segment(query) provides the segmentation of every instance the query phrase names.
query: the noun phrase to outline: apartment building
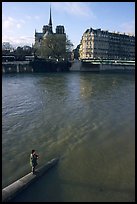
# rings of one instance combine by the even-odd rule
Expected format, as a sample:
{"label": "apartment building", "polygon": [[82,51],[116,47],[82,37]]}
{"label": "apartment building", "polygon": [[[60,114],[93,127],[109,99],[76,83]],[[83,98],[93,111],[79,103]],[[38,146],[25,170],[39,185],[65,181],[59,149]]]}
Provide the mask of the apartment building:
{"label": "apartment building", "polygon": [[99,29],[95,29],[89,28],[91,29],[87,29],[84,33],[81,40],[80,47],[79,51],[80,59],[116,59],[131,60],[135,60],[135,36],[131,35],[128,35],[117,32],[118,33],[106,31]]}

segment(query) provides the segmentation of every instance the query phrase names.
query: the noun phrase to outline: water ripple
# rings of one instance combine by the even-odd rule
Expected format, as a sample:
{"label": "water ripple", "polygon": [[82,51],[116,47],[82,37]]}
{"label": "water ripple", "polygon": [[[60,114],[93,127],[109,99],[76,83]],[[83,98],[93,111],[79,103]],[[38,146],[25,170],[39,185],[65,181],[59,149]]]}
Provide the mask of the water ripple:
{"label": "water ripple", "polygon": [[[32,148],[36,148],[40,155],[40,161],[39,165],[43,165],[46,161],[54,156],[60,156],[68,159],[72,152],[76,152],[81,150],[80,154],[83,158],[85,153],[87,155],[86,159],[90,161],[90,155],[87,154],[91,146],[93,151],[100,146],[101,148],[106,147],[107,144],[112,144],[112,147],[115,146],[115,142],[124,137],[128,138],[130,134],[134,135],[134,126],[135,96],[134,92],[135,90],[134,77],[130,75],[117,75],[75,74],[57,74],[33,75],[18,75],[3,77],[2,86],[2,137],[3,173],[2,178],[3,186],[7,185],[30,170],[29,161],[29,155]],[[82,150],[87,141],[89,146],[82,154]],[[94,151],[91,158],[95,159]],[[101,159],[97,153],[98,159]]]}

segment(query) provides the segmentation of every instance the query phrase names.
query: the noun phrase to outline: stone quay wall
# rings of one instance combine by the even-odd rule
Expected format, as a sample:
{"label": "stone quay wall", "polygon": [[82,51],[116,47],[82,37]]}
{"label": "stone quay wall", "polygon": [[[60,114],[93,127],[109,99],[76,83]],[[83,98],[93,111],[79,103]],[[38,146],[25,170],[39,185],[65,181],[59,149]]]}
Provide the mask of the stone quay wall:
{"label": "stone quay wall", "polygon": [[78,71],[85,72],[83,71],[87,72],[85,71],[92,72],[133,72],[134,74],[135,70],[135,66],[134,64],[122,63],[124,64],[120,63],[95,63],[87,62],[83,62],[79,60],[74,60],[71,67],[70,66],[70,71]]}
{"label": "stone quay wall", "polygon": [[2,73],[22,73],[26,72],[31,73],[33,72],[33,69],[30,65],[29,61],[18,61],[14,62],[2,62]]}

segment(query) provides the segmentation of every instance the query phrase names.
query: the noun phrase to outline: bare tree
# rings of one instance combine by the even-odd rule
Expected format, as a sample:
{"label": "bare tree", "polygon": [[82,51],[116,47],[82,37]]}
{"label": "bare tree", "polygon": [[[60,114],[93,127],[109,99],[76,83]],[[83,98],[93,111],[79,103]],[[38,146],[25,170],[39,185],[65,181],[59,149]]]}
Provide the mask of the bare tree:
{"label": "bare tree", "polygon": [[58,35],[53,34],[51,35],[46,36],[46,38],[42,40],[41,46],[37,49],[37,55],[42,56],[40,57],[48,59],[51,58],[57,60],[57,59],[59,60],[63,60],[67,59],[68,55],[68,53],[72,50],[70,49],[74,46],[73,45],[70,41],[70,40],[67,39],[69,38],[65,36],[67,35],[60,35],[62,34]]}

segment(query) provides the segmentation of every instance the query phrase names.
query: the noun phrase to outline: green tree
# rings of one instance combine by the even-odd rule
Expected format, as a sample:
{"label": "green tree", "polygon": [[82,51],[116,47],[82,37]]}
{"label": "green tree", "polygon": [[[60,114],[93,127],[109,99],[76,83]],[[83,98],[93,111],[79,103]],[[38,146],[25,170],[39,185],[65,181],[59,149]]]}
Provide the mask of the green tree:
{"label": "green tree", "polygon": [[37,48],[37,50],[36,54],[42,57],[43,58],[47,58],[45,59],[49,58],[56,59],[60,60],[67,59],[68,53],[69,51],[70,53],[71,47],[74,45],[70,42],[71,41],[67,39],[69,38],[65,36],[67,35],[61,35],[63,34],[58,35],[52,34],[54,35],[50,35],[46,36],[46,38],[42,40],[41,46]]}

